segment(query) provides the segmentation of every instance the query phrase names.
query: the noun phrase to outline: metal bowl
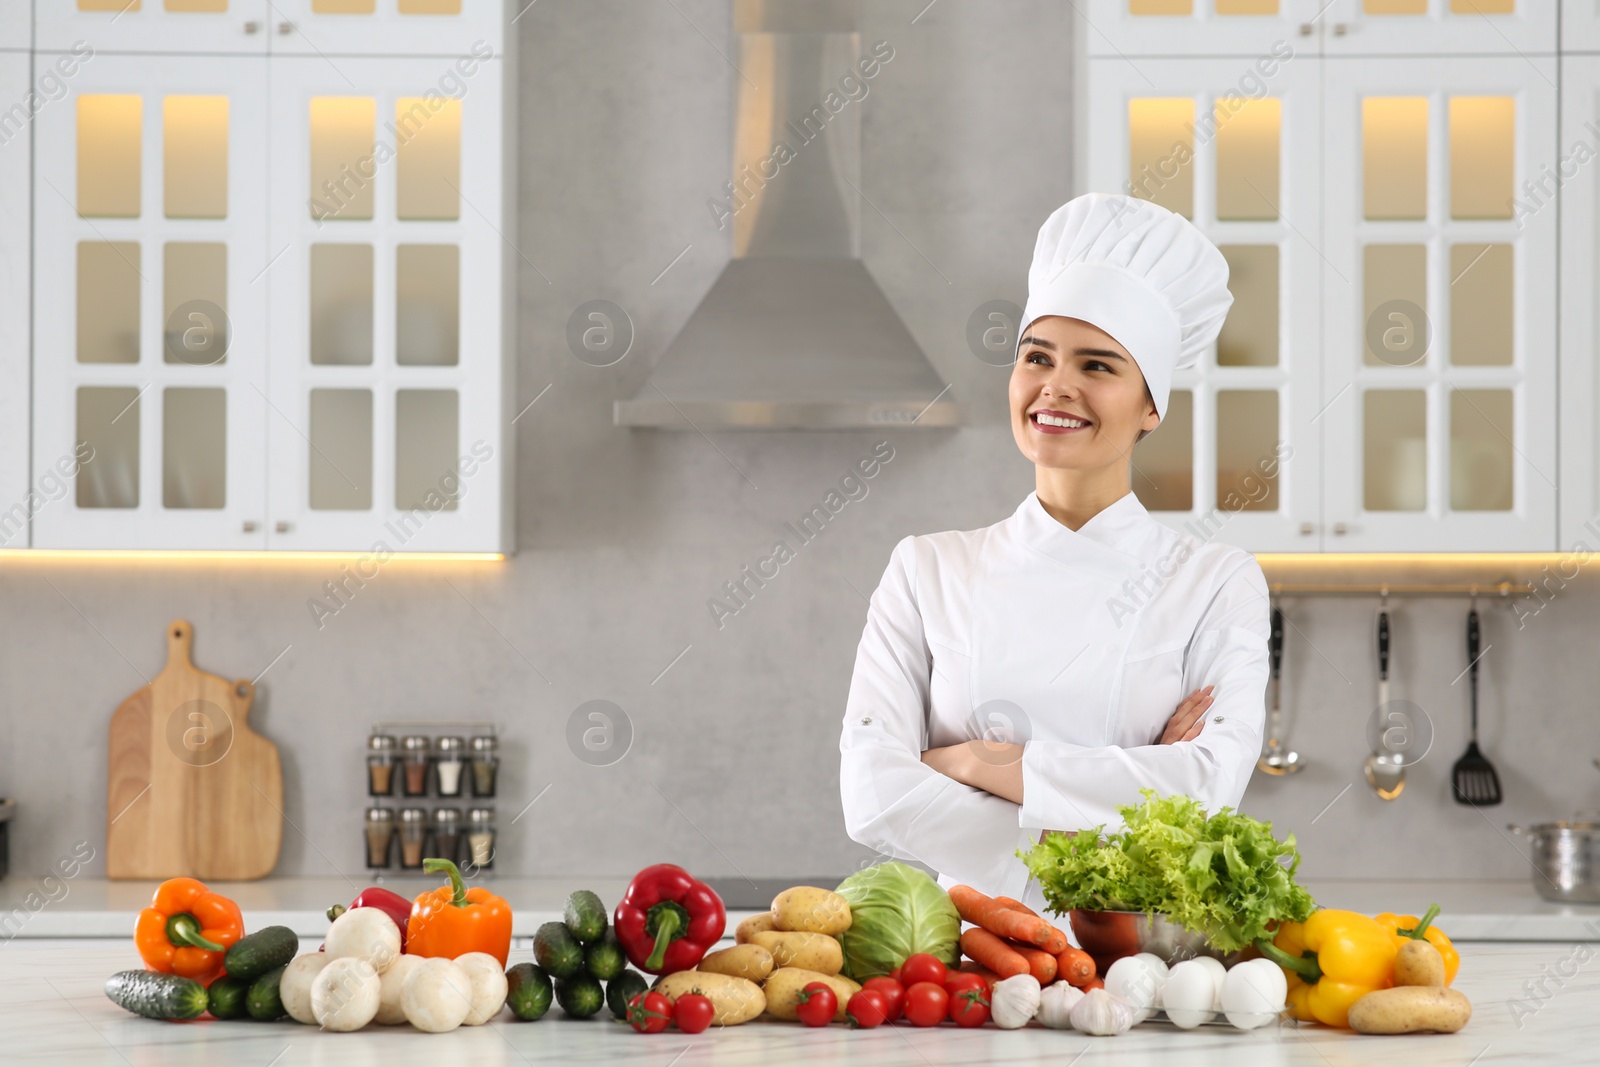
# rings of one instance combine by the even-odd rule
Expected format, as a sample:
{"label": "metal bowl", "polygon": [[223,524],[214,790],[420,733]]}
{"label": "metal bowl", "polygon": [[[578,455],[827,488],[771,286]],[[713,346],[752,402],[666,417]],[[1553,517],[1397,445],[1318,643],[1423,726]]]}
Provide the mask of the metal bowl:
{"label": "metal bowl", "polygon": [[1169,965],[1200,956],[1215,958],[1228,967],[1259,953],[1251,947],[1232,952],[1224,952],[1214,947],[1204,935],[1174,923],[1162,914],[1132,911],[1094,911],[1075,909],[1069,912],[1070,925],[1079,944],[1095,961],[1098,973],[1104,975],[1114,960],[1144,952],[1152,953]]}
{"label": "metal bowl", "polygon": [[1507,829],[1529,839],[1533,886],[1544,899],[1557,903],[1600,904],[1600,822],[1582,821],[1558,821],[1526,827],[1514,824]]}

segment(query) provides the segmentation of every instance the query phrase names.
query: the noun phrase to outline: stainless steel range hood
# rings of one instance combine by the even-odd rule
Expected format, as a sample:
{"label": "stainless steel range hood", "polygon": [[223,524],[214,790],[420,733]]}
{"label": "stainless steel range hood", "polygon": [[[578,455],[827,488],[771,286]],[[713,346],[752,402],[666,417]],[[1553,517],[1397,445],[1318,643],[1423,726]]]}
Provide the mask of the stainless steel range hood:
{"label": "stainless steel range hood", "polygon": [[893,53],[862,53],[858,30],[859,0],[734,0],[734,23],[738,41],[732,178],[706,208],[720,229],[732,231],[732,259],[663,354],[643,389],[633,399],[614,402],[616,425],[662,429],[850,429],[894,425],[921,428],[959,425],[959,412],[946,387],[860,259],[860,108]]}

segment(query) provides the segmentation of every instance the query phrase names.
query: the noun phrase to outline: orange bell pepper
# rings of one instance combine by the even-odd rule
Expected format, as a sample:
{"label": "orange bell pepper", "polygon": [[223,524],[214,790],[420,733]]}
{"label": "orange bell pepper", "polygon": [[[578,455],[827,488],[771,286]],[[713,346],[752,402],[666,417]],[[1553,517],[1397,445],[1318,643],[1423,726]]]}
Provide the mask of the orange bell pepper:
{"label": "orange bell pepper", "polygon": [[504,968],[509,954],[512,925],[512,910],[504,899],[479,886],[466,889],[459,868],[451,860],[431,858],[424,860],[424,871],[449,875],[450,884],[423,893],[415,898],[407,925],[406,953],[427,957],[454,958],[470,952],[484,952],[496,957]]}
{"label": "orange bell pepper", "polygon": [[1445,967],[1445,985],[1450,986],[1459,969],[1460,957],[1447,935],[1431,924],[1441,909],[1433,903],[1420,921],[1415,916],[1384,913],[1375,916],[1375,921],[1392,933],[1397,949],[1411,939],[1424,939],[1434,946],[1439,952]]}
{"label": "orange bell pepper", "polygon": [[153,895],[152,905],[139,913],[134,932],[136,947],[148,968],[159,972],[176,974],[207,984],[222,972],[226,950],[243,936],[243,921],[239,907],[232,900],[210,891],[204,884],[193,878],[181,877],[163,882]]}

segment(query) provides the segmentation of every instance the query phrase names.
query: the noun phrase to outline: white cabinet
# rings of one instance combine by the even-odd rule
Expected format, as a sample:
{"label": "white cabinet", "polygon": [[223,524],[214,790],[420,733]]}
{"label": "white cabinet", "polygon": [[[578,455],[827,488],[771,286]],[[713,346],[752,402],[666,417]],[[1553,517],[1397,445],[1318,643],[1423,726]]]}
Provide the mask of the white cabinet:
{"label": "white cabinet", "polygon": [[1555,63],[1548,57],[1483,57],[1473,60],[1297,57],[1262,75],[1264,96],[1246,98],[1236,59],[1091,59],[1087,129],[1088,187],[1148,197],[1192,219],[1228,255],[1235,302],[1214,354],[1175,378],[1168,424],[1134,450],[1134,490],[1162,517],[1257,551],[1550,551],[1556,540],[1555,210],[1513,213],[1515,192],[1555,157]]}
{"label": "white cabinet", "polygon": [[[31,277],[28,251],[31,142],[26,122],[9,123],[0,116],[0,234],[7,235],[0,239],[0,548],[22,548],[28,545],[30,516],[49,501],[30,498],[29,447],[29,337]],[[29,53],[0,51],[0,100],[27,101],[31,83],[31,66]],[[48,488],[61,493],[53,479]]]}
{"label": "white cabinet", "polygon": [[97,53],[179,53],[263,55],[267,53],[273,0],[38,0],[36,7],[36,47],[41,51],[69,51],[78,43],[86,43]]}
{"label": "white cabinet", "polygon": [[[33,25],[31,0],[0,0],[0,51],[27,51],[32,47]],[[18,100],[21,96],[7,96],[8,102]]]}
{"label": "white cabinet", "polygon": [[1561,51],[1566,52],[1591,52],[1600,51],[1600,0],[1560,0],[1560,23]]}
{"label": "white cabinet", "polygon": [[[1297,52],[1316,52],[1318,45],[1316,16],[1327,0],[1079,0],[1080,16],[1075,26],[1090,56],[1127,57],[1152,56],[1226,56],[1252,57],[1268,53],[1285,41]],[[1124,66],[1134,71],[1139,64],[1124,62]]]}
{"label": "white cabinet", "polygon": [[1600,426],[1596,426],[1600,403],[1600,258],[1600,182],[1595,174],[1600,152],[1600,54],[1564,57],[1562,68],[1562,102],[1561,161],[1552,171],[1560,177],[1560,204],[1546,203],[1545,212],[1559,208],[1562,234],[1560,282],[1560,430],[1561,438],[1559,547],[1566,551],[1581,542],[1593,552],[1600,542]]}
{"label": "white cabinet", "polygon": [[36,119],[33,451],[36,475],[76,457],[81,463],[70,494],[35,515],[33,545],[54,548],[263,548],[267,300],[260,278],[269,261],[261,210],[266,198],[266,61],[264,57],[193,56],[178,64],[152,64],[144,57],[99,54],[67,83],[68,93]]}
{"label": "white cabinet", "polygon": [[[1319,21],[1323,27],[1323,53],[1330,56],[1393,56],[1552,55],[1557,49],[1557,4],[1551,0],[1332,0]],[[1457,64],[1463,69],[1470,69],[1470,64]]]}
{"label": "white cabinet", "polygon": [[[67,82],[67,94],[40,111],[34,139],[32,434],[34,480],[57,462],[82,461],[69,493],[34,516],[31,545],[43,548],[501,552],[511,545],[510,363],[514,184],[504,41],[492,36],[442,65],[436,57],[393,55],[379,20],[361,40],[388,56],[187,55],[178,63],[100,50]],[[0,248],[2,265],[26,243]]]}
{"label": "white cabinet", "polygon": [[[517,0],[508,15],[504,0],[272,0],[272,53],[313,56],[371,55],[425,55],[451,57],[484,53],[485,48],[497,50],[507,35],[507,21],[527,6],[529,0]],[[447,64],[439,64],[430,82],[451,78]],[[448,84],[438,87],[441,92],[451,92]]]}
{"label": "white cabinet", "polygon": [[1353,551],[1551,551],[1556,544],[1556,209],[1539,210],[1518,210],[1523,181],[1538,176],[1555,154],[1556,75],[1553,57],[1495,57],[1473,59],[1327,59],[1325,92],[1324,343],[1325,548]]}

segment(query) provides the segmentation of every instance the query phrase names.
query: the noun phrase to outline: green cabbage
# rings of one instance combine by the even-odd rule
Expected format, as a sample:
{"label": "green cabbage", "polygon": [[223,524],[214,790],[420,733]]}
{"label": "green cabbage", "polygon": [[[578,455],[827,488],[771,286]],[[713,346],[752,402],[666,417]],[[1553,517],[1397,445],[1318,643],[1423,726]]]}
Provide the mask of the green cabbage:
{"label": "green cabbage", "polygon": [[844,956],[843,974],[858,982],[889,973],[914,953],[928,953],[954,968],[959,962],[960,915],[944,889],[926,873],[896,861],[869,866],[846,879],[835,890],[851,905],[851,927],[839,936]]}

